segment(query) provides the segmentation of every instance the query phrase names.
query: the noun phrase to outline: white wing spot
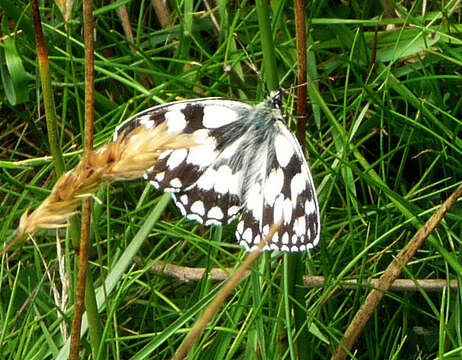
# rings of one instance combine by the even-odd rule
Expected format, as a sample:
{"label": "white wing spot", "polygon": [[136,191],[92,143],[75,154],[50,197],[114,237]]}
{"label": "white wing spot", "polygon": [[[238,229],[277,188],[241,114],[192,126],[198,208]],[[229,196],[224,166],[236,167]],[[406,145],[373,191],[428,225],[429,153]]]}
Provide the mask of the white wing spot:
{"label": "white wing spot", "polygon": [[155,123],[154,121],[150,119],[150,115],[145,115],[141,117],[140,116],[139,121],[138,119],[139,123],[143,125],[146,129],[150,129],[154,127]]}
{"label": "white wing spot", "polygon": [[160,172],[155,175],[155,180],[158,182],[160,182],[164,180],[165,176],[165,172]]}
{"label": "white wing spot", "polygon": [[262,232],[263,236],[267,236],[269,232],[269,225],[267,224],[263,227],[263,231]]}
{"label": "white wing spot", "polygon": [[249,250],[246,251],[251,252],[259,251],[258,250],[258,246],[254,245],[253,245],[250,249],[248,245],[246,245],[245,248]]}
{"label": "white wing spot", "polygon": [[180,211],[183,216],[187,215],[186,214],[186,211],[184,206],[181,203],[177,202],[176,201],[176,205]]}
{"label": "white wing spot", "polygon": [[302,217],[297,218],[294,223],[294,227],[295,233],[299,236],[301,236],[305,234],[306,232],[306,223],[305,216],[300,216]]}
{"label": "white wing spot", "polygon": [[178,107],[178,105],[174,106],[172,106],[172,108],[164,114],[166,120],[168,131],[170,133],[183,131],[182,130],[186,127],[186,120],[184,115],[181,111],[181,109],[185,107],[184,106]]}
{"label": "white wing spot", "polygon": [[283,216],[284,224],[289,224],[291,221],[292,217],[292,213],[293,205],[290,199],[288,198],[287,197],[284,201],[283,208]]}
{"label": "white wing spot", "polygon": [[206,226],[215,225],[221,225],[223,224],[219,221],[215,219],[208,219],[205,223]]}
{"label": "white wing spot", "polygon": [[232,171],[230,167],[226,165],[222,165],[217,169],[215,177],[217,181],[215,183],[214,190],[219,193],[224,194],[228,192],[229,186],[229,180],[233,178],[233,176]]}
{"label": "white wing spot", "polygon": [[239,119],[239,114],[235,111],[230,108],[220,105],[206,105],[204,108],[204,114],[202,122],[205,128],[218,128],[233,122]]}
{"label": "white wing spot", "polygon": [[198,143],[204,143],[207,139],[209,136],[209,131],[206,129],[200,129],[193,132],[194,140]]}
{"label": "white wing spot", "polygon": [[242,235],[242,237],[246,242],[250,244],[252,241],[252,232],[251,228],[247,228]]}
{"label": "white wing spot", "polygon": [[200,223],[203,223],[202,217],[196,214],[192,214],[190,213],[186,215],[187,218],[193,220],[194,220]]}
{"label": "white wing spot", "polygon": [[168,160],[167,161],[167,166],[169,169],[173,169],[177,167],[183,162],[189,152],[185,149],[178,149],[173,151],[170,155]]}
{"label": "white wing spot", "polygon": [[243,232],[243,228],[244,224],[243,221],[240,221],[237,226],[237,232],[240,234],[244,233]]}
{"label": "white wing spot", "polygon": [[228,217],[230,217],[234,216],[239,213],[240,209],[240,206],[234,205],[230,207],[229,207],[227,211]]}
{"label": "white wing spot", "polygon": [[284,244],[288,244],[289,242],[289,236],[287,232],[284,232],[283,236],[282,237],[282,243]]}
{"label": "white wing spot", "polygon": [[266,181],[264,191],[265,202],[272,207],[276,198],[280,193],[282,189],[284,181],[284,174],[281,168],[277,168],[272,170],[269,175]]}
{"label": "white wing spot", "polygon": [[276,158],[280,166],[284,167],[287,166],[287,165],[294,154],[294,149],[292,144],[284,135],[280,134],[278,134],[275,139]]}
{"label": "white wing spot", "polygon": [[218,154],[215,152],[216,146],[213,140],[211,139],[203,144],[204,145],[197,146],[190,148],[187,160],[188,163],[202,167],[206,167],[211,165],[216,158]]}
{"label": "white wing spot", "polygon": [[295,252],[299,250],[298,246],[292,246],[290,249],[290,251]]}
{"label": "white wing spot", "polygon": [[196,184],[201,190],[205,190],[207,191],[212,189],[214,185],[216,175],[216,171],[212,168],[210,167],[204,172],[198,180]]}
{"label": "white wing spot", "polygon": [[172,150],[166,150],[160,154],[158,158],[159,160],[163,160],[164,159],[172,153]]}
{"label": "white wing spot", "polygon": [[219,220],[223,219],[224,215],[222,211],[218,206],[214,206],[208,211],[207,216],[209,218],[217,219]]}
{"label": "white wing spot", "polygon": [[320,239],[319,233],[314,240],[313,243],[309,243],[310,246],[311,244],[311,248],[312,248],[318,244]]}
{"label": "white wing spot", "polygon": [[291,197],[292,203],[296,204],[298,195],[305,189],[306,185],[306,178],[301,174],[303,173],[297,173],[292,179],[290,185],[291,193]]}
{"label": "white wing spot", "polygon": [[228,186],[229,188],[228,190],[230,194],[239,195],[241,191],[242,185],[243,172],[241,171],[237,171],[231,178],[228,182]]}
{"label": "white wing spot", "polygon": [[187,195],[185,194],[184,194],[180,196],[180,200],[182,204],[183,203],[185,205],[187,205],[189,200]]}
{"label": "white wing spot", "polygon": [[281,193],[277,198],[274,203],[273,212],[273,219],[274,223],[277,223],[282,220],[284,205],[283,195]]}
{"label": "white wing spot", "polygon": [[205,214],[205,211],[203,202],[199,200],[196,200],[191,206],[191,211],[202,216]]}
{"label": "white wing spot", "polygon": [[170,181],[170,185],[175,188],[179,188],[182,187],[182,183],[180,179],[179,178],[175,178]]}
{"label": "white wing spot", "polygon": [[263,195],[261,192],[261,187],[258,183],[254,183],[249,189],[248,192],[247,190],[248,195],[246,199],[246,205],[248,209],[252,212],[254,218],[259,219],[263,218],[262,217],[263,206]]}
{"label": "white wing spot", "polygon": [[278,243],[279,241],[279,236],[278,231],[277,233],[276,231],[272,237],[271,242],[274,243]]}
{"label": "white wing spot", "polygon": [[309,214],[317,212],[316,211],[315,203],[312,199],[311,201],[307,200],[305,202],[305,213]]}
{"label": "white wing spot", "polygon": [[281,251],[289,251],[289,247],[286,245],[282,245],[281,247]]}
{"label": "white wing spot", "polygon": [[242,183],[242,171],[239,171],[233,174],[232,170],[229,166],[225,165],[221,165],[216,171],[215,178],[218,181],[215,181],[214,190],[218,193],[223,194],[227,193],[235,195],[239,195],[241,189]]}
{"label": "white wing spot", "polygon": [[150,182],[156,189],[160,189],[158,188],[160,187],[158,182],[153,180],[151,180]]}
{"label": "white wing spot", "polygon": [[244,248],[247,252],[251,252],[253,250],[251,250],[246,242],[241,240],[239,243],[239,245],[244,247]]}
{"label": "white wing spot", "polygon": [[294,244],[298,243],[297,242],[297,235],[295,234],[293,234],[291,239],[291,243]]}

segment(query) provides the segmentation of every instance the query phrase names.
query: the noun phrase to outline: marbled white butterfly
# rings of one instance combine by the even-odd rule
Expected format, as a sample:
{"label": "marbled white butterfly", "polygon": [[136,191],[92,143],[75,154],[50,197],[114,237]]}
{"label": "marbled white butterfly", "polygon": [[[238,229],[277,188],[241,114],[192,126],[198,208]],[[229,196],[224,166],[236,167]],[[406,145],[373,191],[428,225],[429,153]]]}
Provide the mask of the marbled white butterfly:
{"label": "marbled white butterfly", "polygon": [[281,97],[279,92],[271,94],[264,102],[254,106],[242,102],[215,98],[205,98],[168,103],[140,112],[123,123],[117,128],[114,139],[123,131],[130,131],[139,126],[150,128],[166,121],[168,130],[173,132],[192,133],[198,145],[192,148],[163,151],[157,164],[144,176],[158,189],[171,192],[177,206],[183,215],[206,225],[214,224],[225,225],[240,216],[236,234],[239,244],[250,250],[261,241],[268,232],[272,224],[280,222],[280,226],[265,249],[288,251],[301,251],[316,247],[320,237],[320,224],[318,203],[312,178],[298,141],[284,123],[281,111]]}

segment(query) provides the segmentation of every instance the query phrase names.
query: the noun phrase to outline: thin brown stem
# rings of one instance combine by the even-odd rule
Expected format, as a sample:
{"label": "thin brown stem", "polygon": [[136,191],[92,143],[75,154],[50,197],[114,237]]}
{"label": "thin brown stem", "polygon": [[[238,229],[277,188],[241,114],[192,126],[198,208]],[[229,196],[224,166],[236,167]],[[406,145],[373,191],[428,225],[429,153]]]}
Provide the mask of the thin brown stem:
{"label": "thin brown stem", "polygon": [[[436,279],[417,279],[413,280],[409,279],[396,279],[387,290],[396,292],[403,291],[417,291],[422,290],[428,292],[441,292],[445,289],[449,288],[450,290],[455,291],[458,289],[458,280]],[[339,286],[344,289],[356,289],[360,287],[365,288],[378,288],[380,279],[373,278],[375,279],[365,279],[361,281],[354,279],[345,280],[340,282]],[[311,287],[320,287],[326,285],[326,278],[322,276],[304,276],[304,285]],[[333,282],[330,278],[328,282]]]}
{"label": "thin brown stem", "polygon": [[[453,280],[443,279],[396,279],[390,287],[388,291],[413,291],[440,292],[448,288],[452,291],[458,290],[458,281],[454,279]],[[191,267],[183,266],[172,263],[166,263],[162,261],[156,261],[150,268],[151,273],[161,274],[175,278],[183,282],[200,281],[208,269],[200,267]],[[361,280],[353,279],[347,279],[338,282],[338,286],[343,289],[372,288],[377,288],[379,283],[379,279],[374,278]],[[322,287],[335,281],[335,279],[327,279],[323,276],[303,275],[303,285],[309,287]],[[234,269],[230,268],[213,268],[209,270],[208,279],[215,281],[222,281],[227,279]],[[139,264],[144,264],[140,258],[136,258],[135,262]]]}
{"label": "thin brown stem", "polygon": [[224,286],[197,321],[192,329],[188,334],[182,344],[173,358],[173,360],[180,360],[184,358],[193,344],[207,324],[232,291],[243,278],[246,274],[249,267],[260,255],[265,245],[272,237],[279,227],[279,224],[275,224],[271,228],[268,235],[263,239],[255,250],[252,250],[239,267]]}
{"label": "thin brown stem", "polygon": [[171,13],[168,7],[168,3],[164,0],[151,0],[151,3],[154,9],[159,22],[162,27],[163,28],[167,28],[171,26],[172,24],[171,17]]}
{"label": "thin brown stem", "polygon": [[[91,208],[92,202],[90,197],[83,201],[82,210],[81,236],[80,238],[78,275],[76,289],[76,295],[72,328],[69,358],[71,360],[78,360],[79,356],[80,334],[81,324],[84,308],[86,274],[88,266],[88,250],[90,241],[91,217]],[[92,0],[83,0],[84,24],[85,52],[85,135],[84,144],[85,154],[90,154],[93,149],[94,109],[94,80],[95,76],[94,69],[94,45],[93,36],[94,24]],[[93,344],[97,349],[99,344]]]}
{"label": "thin brown stem", "polygon": [[297,124],[297,138],[302,148],[304,148],[305,142],[306,117],[308,112],[306,98],[307,100],[307,84],[306,86],[307,78],[307,53],[305,11],[305,0],[295,0],[295,10],[296,32],[297,49],[298,71],[298,80],[297,115],[298,119]]}

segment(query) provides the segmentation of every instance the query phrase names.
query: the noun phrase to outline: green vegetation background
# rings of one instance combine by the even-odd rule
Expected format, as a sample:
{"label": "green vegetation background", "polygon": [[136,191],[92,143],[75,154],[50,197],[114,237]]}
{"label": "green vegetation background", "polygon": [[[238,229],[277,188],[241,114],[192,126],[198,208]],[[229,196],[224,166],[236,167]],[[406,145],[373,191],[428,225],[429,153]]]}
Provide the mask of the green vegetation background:
{"label": "green vegetation background", "polygon": [[[321,203],[322,241],[316,250],[300,255],[303,275],[325,276],[323,287],[298,287],[296,302],[284,282],[292,276],[281,253],[265,253],[221,309],[191,352],[189,359],[330,359],[345,330],[368,293],[369,287],[342,288],[344,280],[377,278],[402,247],[460,183],[462,146],[461,129],[461,9],[457,1],[323,1],[308,2],[306,9],[309,75],[314,82],[318,97],[310,93],[306,151]],[[268,93],[251,65],[265,73],[256,5],[248,1],[168,1],[171,12],[170,24],[162,26],[149,1],[95,2],[96,119],[95,145],[109,141],[117,124],[145,108],[177,99],[220,96],[256,103]],[[144,243],[128,270],[117,272],[120,262],[151,210],[164,198],[144,181],[105,185],[97,195],[92,218],[91,274],[96,288],[109,295],[100,313],[104,324],[103,341],[98,358],[117,359],[169,359],[220,285],[207,274],[198,281],[185,281],[151,269],[158,261],[190,268],[223,269],[239,265],[246,253],[236,245],[233,226],[205,228],[183,218],[171,202],[151,231],[140,240]],[[0,0],[1,31],[0,60],[2,85],[0,95],[0,243],[8,240],[25,209],[36,208],[49,192],[56,180],[50,159],[29,2]],[[63,345],[69,334],[76,274],[67,230],[37,232],[13,258],[0,260],[0,359],[61,359]],[[414,291],[388,292],[358,342],[354,359],[454,359],[462,357],[461,290],[427,292],[416,284]],[[67,23],[54,2],[41,2],[41,16],[50,57],[60,141],[67,169],[74,167],[83,149],[84,60],[81,2],[77,1]],[[402,277],[410,279],[460,279],[461,206],[456,204],[431,240],[404,269]],[[294,85],[298,76],[293,2],[276,0],[271,3],[271,23],[277,76],[285,89]],[[126,4],[133,40],[125,32],[117,9]],[[294,114],[294,95],[288,95],[284,113]],[[86,334],[82,342],[83,359],[92,357]],[[62,242],[62,253],[57,253],[56,238]],[[297,119],[288,117],[292,130]],[[292,314],[289,301],[298,310]]]}

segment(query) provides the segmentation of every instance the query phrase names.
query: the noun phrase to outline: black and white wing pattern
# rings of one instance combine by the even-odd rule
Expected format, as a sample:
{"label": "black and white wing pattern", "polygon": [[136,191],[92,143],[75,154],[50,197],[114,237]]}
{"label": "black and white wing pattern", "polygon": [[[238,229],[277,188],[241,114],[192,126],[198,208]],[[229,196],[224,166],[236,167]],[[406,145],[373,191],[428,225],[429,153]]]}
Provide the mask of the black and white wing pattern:
{"label": "black and white wing pattern", "polygon": [[114,135],[114,140],[123,131],[131,131],[139,126],[151,128],[165,122],[169,131],[192,134],[198,145],[191,148],[164,151],[156,164],[145,176],[156,188],[172,193],[175,203],[183,215],[206,225],[224,225],[240,217],[237,227],[236,236],[240,244],[250,251],[267,235],[272,224],[280,222],[280,227],[264,249],[287,251],[301,251],[316,247],[320,237],[320,221],[318,204],[314,184],[306,161],[297,140],[284,123],[280,107],[280,93],[274,93],[264,102],[254,106],[241,102],[216,98],[195,99],[170,103],[154,107],[137,114],[120,125]]}

